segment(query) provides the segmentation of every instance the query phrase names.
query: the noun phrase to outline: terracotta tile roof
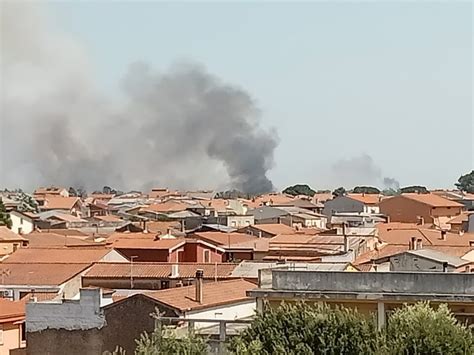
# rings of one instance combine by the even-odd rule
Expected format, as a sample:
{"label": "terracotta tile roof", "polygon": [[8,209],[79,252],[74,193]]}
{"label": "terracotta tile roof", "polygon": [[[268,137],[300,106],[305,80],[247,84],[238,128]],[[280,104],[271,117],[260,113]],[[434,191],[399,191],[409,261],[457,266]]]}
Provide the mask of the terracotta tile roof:
{"label": "terracotta tile roof", "polygon": [[367,205],[378,205],[381,196],[378,194],[362,194],[350,193],[346,196],[354,200],[356,200],[363,203]]}
{"label": "terracotta tile roof", "polygon": [[259,203],[259,205],[265,205],[263,204],[274,205],[287,204],[294,200],[294,197],[292,196],[280,193],[268,193],[270,194],[265,194],[260,196],[255,199],[255,202]]}
{"label": "terracotta tile roof", "polygon": [[145,293],[145,295],[163,304],[182,312],[207,308],[245,301],[249,301],[252,299],[246,295],[247,291],[257,288],[255,284],[242,279],[214,282],[209,282],[203,283],[202,293],[203,293],[202,303],[195,301],[195,286],[191,286],[175,288]]}
{"label": "terracotta tile roof", "polygon": [[168,213],[181,211],[185,211],[189,206],[188,204],[182,202],[174,201],[166,201],[166,202],[148,205],[140,208],[140,211],[149,211],[159,213]]}
{"label": "terracotta tile roof", "polygon": [[28,293],[22,297],[22,301],[23,300],[27,302],[29,301],[34,297],[38,302],[45,301],[49,301],[55,299],[55,298],[60,296],[60,293],[56,292],[40,292],[36,291],[33,293]]}
{"label": "terracotta tile roof", "polygon": [[78,201],[80,201],[80,198],[76,197],[65,197],[47,196],[45,200],[45,202],[44,206],[40,206],[42,210],[52,210],[56,209],[67,210],[71,210]]}
{"label": "terracotta tile roof", "polygon": [[460,215],[459,215],[451,219],[446,223],[451,224],[462,224],[468,221],[469,217],[469,215],[474,213],[474,212],[463,211]]}
{"label": "terracotta tile roof", "polygon": [[360,255],[354,260],[353,264],[357,266],[361,264],[370,263],[374,260],[380,259],[381,258],[388,257],[410,249],[408,245],[383,245],[378,248],[378,250],[374,250],[368,251]]}
{"label": "terracotta tile roof", "polygon": [[316,193],[313,197],[313,202],[316,203],[316,202],[323,203],[329,200],[333,199],[334,196],[333,196],[331,192],[327,192],[329,193]]}
{"label": "terracotta tile roof", "polygon": [[[168,232],[168,229],[179,231],[181,230],[181,225],[179,222],[175,221],[148,221],[146,224],[146,229],[151,233],[156,233],[160,232],[160,233],[164,234]],[[137,223],[137,225],[141,226],[141,223]]]}
{"label": "terracotta tile roof", "polygon": [[25,301],[11,301],[6,299],[0,298],[0,324],[3,323],[22,321],[25,319]]}
{"label": "terracotta tile roof", "polygon": [[281,224],[256,224],[251,226],[250,227],[250,228],[265,232],[266,233],[271,234],[275,236],[281,234],[288,234],[295,233],[295,229],[287,225]]}
{"label": "terracotta tile roof", "polygon": [[185,238],[167,239],[138,238],[123,238],[121,239],[116,239],[111,246],[116,249],[147,249],[168,250],[172,250],[186,243]]}
{"label": "terracotta tile roof", "polygon": [[255,241],[260,238],[258,238],[247,234],[234,232],[230,233],[221,232],[215,231],[217,232],[197,232],[193,234],[195,238],[204,240],[216,245],[223,246],[227,246],[251,241]]}
{"label": "terracotta tile roof", "polygon": [[0,242],[7,242],[22,241],[26,241],[26,239],[20,235],[17,234],[12,231],[5,226],[0,226]]}
{"label": "terracotta tile roof", "polygon": [[78,264],[76,263],[0,263],[0,271],[6,270],[6,274],[2,278],[4,282],[4,285],[24,285],[39,286],[43,285],[50,286],[58,286],[82,272],[92,265],[89,263]]}
{"label": "terracotta tile roof", "polygon": [[152,198],[162,198],[170,196],[176,196],[181,194],[177,191],[169,190],[166,188],[153,188],[149,194],[149,197]]}
{"label": "terracotta tile roof", "polygon": [[408,198],[433,207],[463,207],[463,205],[459,203],[453,201],[431,193],[427,194],[407,193],[409,194],[405,194],[399,195]]}
{"label": "terracotta tile roof", "polygon": [[62,212],[51,210],[53,211],[49,211],[43,212],[39,214],[39,218],[42,220],[46,220],[55,219],[62,221],[69,222],[85,222],[87,221],[83,219],[73,215],[66,213],[60,213]]}
{"label": "terracotta tile roof", "polygon": [[384,242],[390,244],[405,245],[409,245],[411,238],[421,239],[423,244],[427,246],[429,245],[436,246],[469,246],[471,241],[474,241],[474,234],[466,233],[462,235],[455,233],[446,232],[445,236],[445,240],[443,240],[441,231],[433,229],[412,227],[414,228],[398,229],[379,229],[378,234],[379,239]]}
{"label": "terracotta tile roof", "polygon": [[78,264],[98,262],[104,258],[104,256],[111,252],[111,250],[104,247],[98,247],[94,249],[90,248],[21,248],[3,260],[3,264],[16,263],[34,264],[35,263],[47,263],[51,264],[56,263],[61,263]]}
{"label": "terracotta tile roof", "polygon": [[54,247],[75,246],[89,246],[93,247],[98,244],[91,241],[82,239],[77,237],[71,236],[67,236],[54,233],[44,232],[32,232],[25,237],[29,242],[29,248],[42,247]]}
{"label": "terracotta tile roof", "polygon": [[[217,274],[217,279],[227,278],[231,278],[231,274],[237,265],[232,263],[177,263],[179,272],[179,278],[194,278],[197,269],[203,269],[205,279],[214,279]],[[130,278],[130,263],[122,263],[108,262],[106,263],[95,263],[85,276],[87,278]],[[173,263],[169,263],[133,262],[133,276],[136,278],[170,278]]]}
{"label": "terracotta tile roof", "polygon": [[116,195],[112,194],[108,194],[100,193],[95,194],[93,193],[89,196],[92,197],[94,199],[99,200],[103,200],[107,201],[111,199]]}
{"label": "terracotta tile roof", "polygon": [[123,222],[125,221],[120,218],[112,215],[108,215],[104,216],[96,216],[93,218],[106,222]]}
{"label": "terracotta tile roof", "polygon": [[233,210],[229,207],[229,201],[225,199],[211,199],[213,200],[206,201],[202,201],[201,204],[202,205],[207,208],[211,208],[218,212],[223,213],[224,213],[228,212]]}
{"label": "terracotta tile roof", "polygon": [[66,190],[66,189],[61,187],[57,187],[51,186],[53,187],[41,187],[37,188],[34,192],[34,195],[59,195],[61,191]]}
{"label": "terracotta tile roof", "polygon": [[86,233],[79,230],[73,229],[59,229],[53,228],[55,229],[44,230],[36,232],[34,233],[43,233],[47,232],[48,233],[52,233],[58,235],[68,236],[83,237],[87,237],[90,235]]}

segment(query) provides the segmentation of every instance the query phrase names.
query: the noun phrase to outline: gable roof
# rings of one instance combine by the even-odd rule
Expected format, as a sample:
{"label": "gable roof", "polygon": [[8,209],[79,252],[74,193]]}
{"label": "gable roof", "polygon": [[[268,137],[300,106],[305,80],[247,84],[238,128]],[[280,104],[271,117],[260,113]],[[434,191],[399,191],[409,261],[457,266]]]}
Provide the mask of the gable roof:
{"label": "gable roof", "polygon": [[28,239],[26,239],[22,236],[15,233],[9,229],[5,226],[0,226],[0,242],[8,242],[21,241],[25,241]]}
{"label": "gable roof", "polygon": [[256,221],[257,220],[266,219],[277,218],[283,216],[289,215],[289,213],[281,209],[275,207],[267,206],[262,206],[254,209],[248,210],[247,213],[249,215],[253,215]]}
{"label": "gable roof", "polygon": [[48,196],[45,198],[45,202],[43,206],[39,206],[41,210],[52,210],[56,209],[67,210],[71,210],[74,206],[74,205],[80,201],[80,198],[76,197],[66,197],[52,196]]}
{"label": "gable roof", "polygon": [[202,292],[202,303],[195,301],[195,286],[180,287],[145,293],[145,295],[157,301],[181,312],[191,311],[246,301],[250,301],[253,299],[246,295],[247,292],[257,287],[254,283],[241,279],[224,281],[203,283]]}
{"label": "gable roof", "polygon": [[[17,263],[31,264],[44,263],[52,264],[57,263],[80,264],[97,262],[103,259],[103,258],[112,251],[104,247],[90,248],[48,248],[21,248],[6,258],[2,264]],[[54,273],[56,269],[52,268],[50,272]]]}
{"label": "gable roof", "polygon": [[2,275],[3,283],[5,285],[22,285],[39,286],[43,285],[48,286],[58,286],[69,280],[80,273],[84,271],[92,265],[89,263],[43,263],[4,263],[0,263],[0,270],[6,270],[5,275]]}
{"label": "gable roof", "polygon": [[412,250],[406,251],[407,253],[421,257],[439,262],[447,262],[449,265],[457,268],[467,264],[472,263],[470,261],[454,256],[436,250],[430,249],[420,249],[418,250]]}
{"label": "gable roof", "polygon": [[295,229],[287,225],[283,224],[257,224],[245,228],[248,228],[255,229],[275,236],[281,234],[291,234],[295,233]]}
{"label": "gable roof", "polygon": [[0,323],[15,322],[24,320],[25,316],[25,301],[12,301],[4,298],[0,298]]}
{"label": "gable roof", "polygon": [[347,197],[352,199],[363,203],[366,205],[378,205],[381,196],[378,194],[366,194],[364,193],[360,194],[354,193],[350,193],[346,195]]}
{"label": "gable roof", "polygon": [[53,218],[63,221],[68,222],[85,222],[87,221],[83,219],[73,215],[54,210],[49,210],[51,211],[42,212],[38,214],[38,216],[40,220],[47,220]]}
{"label": "gable roof", "polygon": [[[157,262],[133,262],[133,274],[134,278],[171,278],[172,266],[177,265],[179,276],[176,278],[194,278],[197,269],[202,269],[204,273],[204,279],[214,279],[231,278],[231,274],[237,265],[232,263],[179,263]],[[106,262],[99,262],[94,264],[84,277],[95,278],[130,278],[130,263]]]}
{"label": "gable roof", "polygon": [[226,247],[227,246],[233,246],[231,245],[257,240],[258,238],[247,234],[241,233],[229,233],[221,232],[215,231],[217,232],[195,232],[194,236],[200,239],[202,239],[214,244]]}
{"label": "gable roof", "polygon": [[463,207],[463,205],[454,201],[447,199],[432,193],[426,194],[408,193],[400,195],[400,196],[428,205],[432,207]]}
{"label": "gable roof", "polygon": [[55,233],[45,232],[32,232],[25,237],[29,242],[29,248],[44,247],[78,247],[82,246],[87,247],[95,247],[98,245],[102,245],[91,241],[82,239],[77,237],[64,235]]}
{"label": "gable roof", "polygon": [[189,206],[188,204],[181,202],[171,200],[161,203],[157,203],[142,207],[140,209],[141,212],[145,212],[148,211],[158,213],[170,213],[174,212],[185,211]]}

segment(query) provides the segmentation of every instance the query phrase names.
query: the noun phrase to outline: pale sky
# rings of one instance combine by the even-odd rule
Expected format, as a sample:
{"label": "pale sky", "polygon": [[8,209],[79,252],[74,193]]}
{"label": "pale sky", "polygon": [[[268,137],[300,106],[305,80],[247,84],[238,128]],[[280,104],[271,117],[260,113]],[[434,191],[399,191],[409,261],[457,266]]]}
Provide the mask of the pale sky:
{"label": "pale sky", "polygon": [[[260,109],[263,125],[277,129],[280,142],[275,154],[275,164],[269,175],[279,189],[297,182],[307,183],[316,188],[334,187],[343,184],[374,183],[386,176],[398,179],[402,185],[419,184],[435,187],[451,187],[460,175],[473,168],[472,63],[472,6],[470,2],[455,2],[431,3],[427,1],[379,3],[307,2],[303,3],[285,2],[162,2],[65,1],[47,4],[57,27],[73,36],[87,48],[100,87],[110,95],[119,95],[119,82],[130,63],[145,60],[158,70],[165,70],[174,62],[184,60],[196,61],[223,80],[244,89],[255,98]],[[354,167],[350,159],[361,160],[364,153],[372,158],[373,166]],[[335,171],[333,167],[340,159],[347,160],[347,172]]]}

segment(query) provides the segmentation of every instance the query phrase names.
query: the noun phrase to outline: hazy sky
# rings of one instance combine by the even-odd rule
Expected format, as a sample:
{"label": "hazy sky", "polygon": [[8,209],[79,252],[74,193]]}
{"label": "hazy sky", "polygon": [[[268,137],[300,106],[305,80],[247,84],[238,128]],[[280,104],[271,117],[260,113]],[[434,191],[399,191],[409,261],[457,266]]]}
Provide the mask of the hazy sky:
{"label": "hazy sky", "polygon": [[432,187],[451,187],[458,176],[473,167],[472,64],[472,6],[470,2],[431,3],[422,1],[414,2],[372,3],[313,2],[299,3],[242,2],[230,3],[122,2],[102,1],[76,2],[65,1],[47,4],[58,28],[74,36],[88,51],[100,88],[111,95],[119,95],[119,82],[131,62],[144,61],[163,71],[177,61],[186,60],[197,61],[223,80],[243,88],[255,98],[260,109],[264,126],[277,128],[279,138],[274,167],[269,175],[279,189],[291,183],[306,182],[316,188],[333,187],[342,184],[378,184],[386,176],[398,179],[402,185],[423,184]]}

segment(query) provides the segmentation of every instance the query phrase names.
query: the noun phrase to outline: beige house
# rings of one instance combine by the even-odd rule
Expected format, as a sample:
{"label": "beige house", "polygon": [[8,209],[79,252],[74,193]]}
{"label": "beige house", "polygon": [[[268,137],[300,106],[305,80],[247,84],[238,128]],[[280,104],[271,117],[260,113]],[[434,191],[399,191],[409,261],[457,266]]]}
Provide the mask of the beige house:
{"label": "beige house", "polygon": [[26,347],[25,318],[25,301],[11,301],[6,299],[0,298],[0,355],[9,355],[11,350]]}
{"label": "beige house", "polygon": [[15,233],[6,227],[4,226],[0,226],[0,257],[11,254],[21,247],[23,246],[27,246],[28,240],[21,236]]}

